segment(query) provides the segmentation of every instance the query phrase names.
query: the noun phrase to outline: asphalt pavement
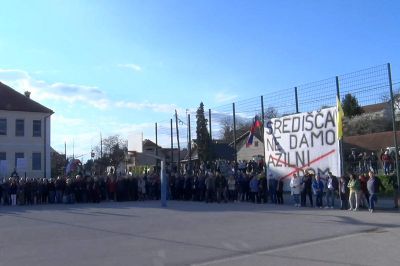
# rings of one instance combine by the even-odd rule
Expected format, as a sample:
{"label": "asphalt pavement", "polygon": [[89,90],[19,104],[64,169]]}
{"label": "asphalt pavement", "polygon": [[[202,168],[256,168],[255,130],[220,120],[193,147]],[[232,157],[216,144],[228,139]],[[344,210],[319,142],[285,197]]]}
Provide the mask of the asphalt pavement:
{"label": "asphalt pavement", "polygon": [[366,211],[343,211],[335,209],[296,208],[290,205],[257,204],[247,203],[208,204],[201,202],[168,202],[168,208],[162,208],[159,201],[147,201],[143,202],[108,202],[97,204],[51,205],[25,206],[0,206],[0,266],[42,265],[40,266],[92,265],[253,265],[400,265],[400,219],[399,212],[389,208],[379,209],[373,213]]}

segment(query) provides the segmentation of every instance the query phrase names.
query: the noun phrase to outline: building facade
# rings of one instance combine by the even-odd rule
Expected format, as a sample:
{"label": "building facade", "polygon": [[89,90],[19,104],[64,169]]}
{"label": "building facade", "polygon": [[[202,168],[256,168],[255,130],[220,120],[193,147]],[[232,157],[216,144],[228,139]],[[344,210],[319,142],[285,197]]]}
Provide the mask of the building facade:
{"label": "building facade", "polygon": [[38,178],[50,178],[51,169],[50,144],[51,134],[50,136],[51,118],[53,111],[30,99],[30,93],[26,91],[25,95],[21,94],[4,84],[0,82],[0,178],[8,177],[17,172],[20,177],[24,176]]}
{"label": "building facade", "polygon": [[246,132],[246,133],[239,137],[237,140],[236,149],[237,147],[237,160],[240,161],[247,161],[256,160],[259,158],[264,157],[264,144],[262,138],[262,137],[257,131],[254,135],[252,144],[248,146],[246,146],[247,140],[249,133],[250,132]]}

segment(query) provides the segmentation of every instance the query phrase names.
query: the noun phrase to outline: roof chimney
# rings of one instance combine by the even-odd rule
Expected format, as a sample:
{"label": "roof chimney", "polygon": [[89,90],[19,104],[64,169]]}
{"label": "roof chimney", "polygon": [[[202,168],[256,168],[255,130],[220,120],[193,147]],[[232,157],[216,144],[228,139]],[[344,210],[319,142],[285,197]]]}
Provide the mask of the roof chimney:
{"label": "roof chimney", "polygon": [[29,91],[25,91],[24,94],[27,98],[30,98],[31,92]]}

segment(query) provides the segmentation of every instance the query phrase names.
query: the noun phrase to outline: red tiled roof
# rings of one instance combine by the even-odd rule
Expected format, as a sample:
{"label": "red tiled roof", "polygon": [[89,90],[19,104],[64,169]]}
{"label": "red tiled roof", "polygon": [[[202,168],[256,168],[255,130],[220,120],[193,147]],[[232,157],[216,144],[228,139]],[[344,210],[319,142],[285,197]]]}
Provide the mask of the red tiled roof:
{"label": "red tiled roof", "polygon": [[362,108],[365,114],[366,113],[373,113],[381,111],[390,106],[388,102],[385,102],[381,103],[375,104],[363,106]]}
{"label": "red tiled roof", "polygon": [[[383,148],[384,149],[387,147],[391,147],[395,146],[394,143],[394,136],[392,131],[388,131],[386,132],[372,133],[370,134],[344,137],[344,142],[345,150],[349,150],[351,148],[357,148],[362,150],[377,151]],[[400,144],[400,132],[396,132],[397,138]]]}
{"label": "red tiled roof", "polygon": [[10,87],[0,82],[0,110],[13,111],[36,112],[53,114],[54,112],[50,109],[38,103],[16,91]]}

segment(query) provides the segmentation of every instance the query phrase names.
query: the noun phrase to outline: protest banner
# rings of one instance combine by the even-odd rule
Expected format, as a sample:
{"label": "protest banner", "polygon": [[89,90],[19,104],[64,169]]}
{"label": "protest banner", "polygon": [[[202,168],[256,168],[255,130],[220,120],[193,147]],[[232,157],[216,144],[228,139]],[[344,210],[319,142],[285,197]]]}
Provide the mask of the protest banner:
{"label": "protest banner", "polygon": [[265,158],[269,173],[273,174],[278,178],[289,178],[295,173],[302,175],[304,170],[311,169],[316,173],[320,173],[324,177],[330,170],[335,176],[340,176],[340,155],[339,142],[337,136],[337,111],[336,107],[331,107],[316,111],[285,116],[280,118],[276,118],[266,121],[264,133]]}

